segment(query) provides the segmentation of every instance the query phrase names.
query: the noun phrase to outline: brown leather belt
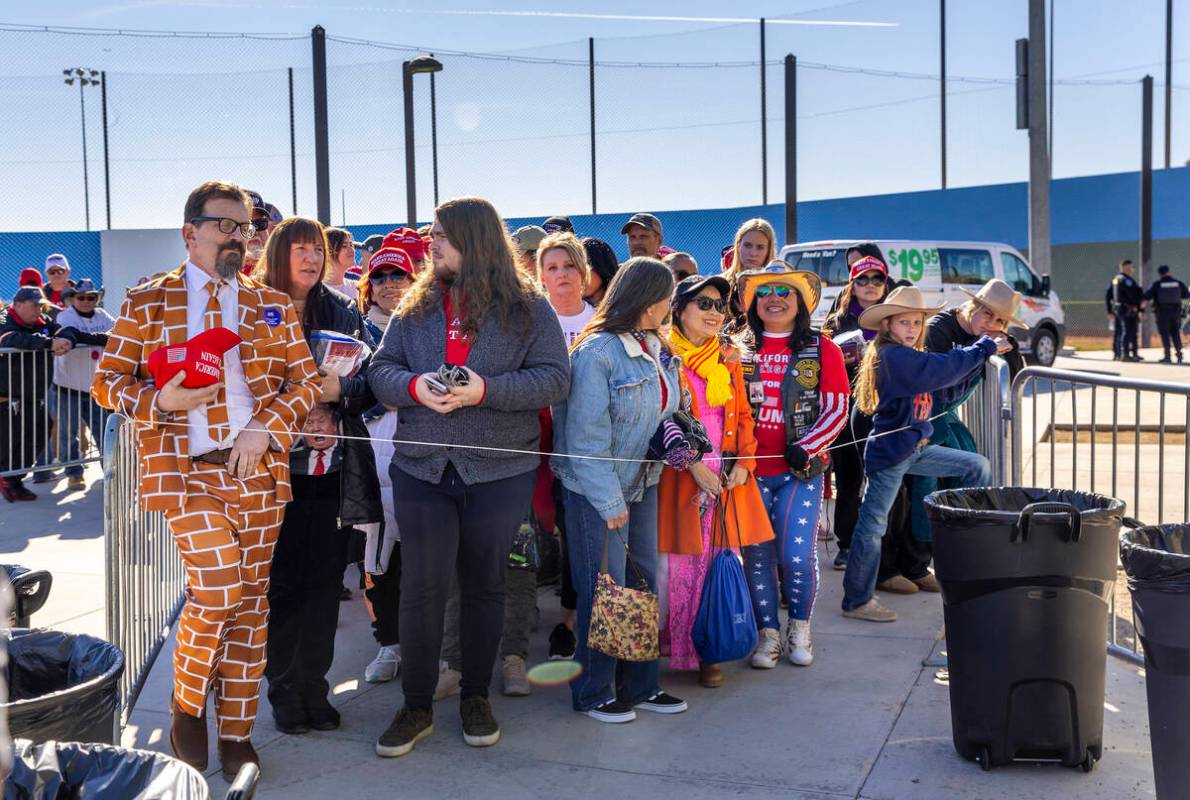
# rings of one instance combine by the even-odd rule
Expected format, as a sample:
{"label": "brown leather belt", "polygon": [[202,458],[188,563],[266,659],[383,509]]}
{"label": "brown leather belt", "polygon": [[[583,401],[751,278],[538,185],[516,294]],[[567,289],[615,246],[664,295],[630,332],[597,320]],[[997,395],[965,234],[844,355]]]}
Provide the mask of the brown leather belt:
{"label": "brown leather belt", "polygon": [[228,449],[215,450],[196,456],[191,457],[192,461],[212,464],[217,465],[226,465],[229,461],[232,450]]}

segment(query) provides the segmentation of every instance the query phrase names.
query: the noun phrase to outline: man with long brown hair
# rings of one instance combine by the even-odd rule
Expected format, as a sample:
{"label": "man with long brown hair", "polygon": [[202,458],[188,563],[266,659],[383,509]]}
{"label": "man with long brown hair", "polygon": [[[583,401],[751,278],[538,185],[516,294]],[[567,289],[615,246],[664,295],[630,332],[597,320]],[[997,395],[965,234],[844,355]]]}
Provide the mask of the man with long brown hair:
{"label": "man with long brown hair", "polygon": [[[205,713],[208,693],[213,692],[223,776],[231,780],[245,763],[260,763],[250,741],[265,664],[269,571],[285,505],[291,496],[288,452],[319,392],[319,379],[289,297],[241,275],[247,243],[254,235],[248,195],[235,184],[213,181],[194,189],[186,203],[181,232],[189,257],[175,270],[130,290],[97,368],[91,393],[98,403],[135,421],[142,470],[140,492],[144,510],[164,512],[186,570],[187,602],[180,616],[175,654],[170,743],[176,756],[200,770],[206,769],[208,749]],[[159,385],[148,368],[151,354],[164,347],[169,361],[187,340],[213,328],[228,328],[242,341],[223,355],[218,384],[186,389],[186,370]]]}
{"label": "man with long brown hair", "polygon": [[370,366],[369,379],[378,401],[401,410],[400,435],[390,467],[397,520],[402,536],[400,631],[405,705],[376,743],[378,756],[401,757],[432,732],[432,700],[438,676],[444,613],[452,573],[457,571],[461,597],[462,682],[460,707],[466,744],[490,747],[501,735],[486,696],[502,630],[506,563],[516,528],[529,508],[540,446],[538,410],[564,399],[569,385],[569,360],[558,319],[534,280],[516,269],[513,247],[500,216],[487,200],[461,197],[438,206],[431,234],[432,270],[423,270],[394,314]]}

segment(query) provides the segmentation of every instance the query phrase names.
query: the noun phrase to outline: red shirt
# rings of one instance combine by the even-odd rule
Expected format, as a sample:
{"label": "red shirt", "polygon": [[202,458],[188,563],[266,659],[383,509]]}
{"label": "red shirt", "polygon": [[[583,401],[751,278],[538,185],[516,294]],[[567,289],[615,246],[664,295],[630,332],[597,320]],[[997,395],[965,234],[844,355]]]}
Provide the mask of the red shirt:
{"label": "red shirt", "polygon": [[[460,317],[453,311],[451,293],[448,287],[443,286],[444,309],[446,321],[446,337],[445,362],[455,365],[466,365],[472,345],[472,338],[463,332]],[[409,390],[411,397],[420,403],[421,401],[416,392],[416,380],[410,383]]]}

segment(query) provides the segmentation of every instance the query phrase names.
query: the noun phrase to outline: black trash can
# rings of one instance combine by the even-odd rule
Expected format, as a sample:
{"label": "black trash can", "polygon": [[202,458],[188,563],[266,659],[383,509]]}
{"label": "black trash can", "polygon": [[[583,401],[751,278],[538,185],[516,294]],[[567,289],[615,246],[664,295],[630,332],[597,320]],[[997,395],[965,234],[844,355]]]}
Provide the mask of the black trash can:
{"label": "black trash can", "polygon": [[1114,585],[1119,531],[1125,507],[1122,501],[1092,493],[1034,488],[979,488],[935,492],[924,499],[933,537],[935,568],[944,602],[953,740],[956,751],[987,769],[1019,760],[1054,760],[1090,771],[1101,756],[1108,603]]}
{"label": "black trash can", "polygon": [[211,794],[202,775],[187,764],[159,753],[104,745],[51,741],[39,744],[23,739],[13,744],[13,768],[4,785],[4,797],[25,800],[56,800],[60,798],[118,798],[122,800],[207,800]]}
{"label": "black trash can", "polygon": [[114,645],[95,637],[43,629],[23,630],[4,631],[8,657],[7,670],[8,700],[5,704],[11,736],[42,742],[50,740],[113,743],[114,723],[118,697],[118,683],[125,666],[123,654]]}
{"label": "black trash can", "polygon": [[1120,555],[1128,580],[1137,632],[1144,651],[1151,749],[1158,800],[1173,800],[1186,797],[1190,789],[1190,524],[1146,527],[1122,532],[1120,539]]}

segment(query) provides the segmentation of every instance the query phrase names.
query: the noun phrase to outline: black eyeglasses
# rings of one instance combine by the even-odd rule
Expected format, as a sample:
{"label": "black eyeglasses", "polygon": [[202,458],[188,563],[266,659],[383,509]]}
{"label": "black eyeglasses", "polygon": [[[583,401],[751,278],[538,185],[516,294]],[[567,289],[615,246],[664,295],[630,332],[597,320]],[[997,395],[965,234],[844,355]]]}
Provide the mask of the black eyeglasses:
{"label": "black eyeglasses", "polygon": [[232,235],[238,228],[244,239],[250,239],[255,235],[257,228],[253,222],[240,222],[231,218],[205,215],[195,217],[189,220],[191,224],[197,224],[210,221],[216,221],[220,232],[227,235]]}
{"label": "black eyeglasses", "polygon": [[369,282],[373,285],[381,285],[390,281],[399,282],[409,281],[413,278],[407,273],[399,271],[385,271],[370,275]]}
{"label": "black eyeglasses", "polygon": [[695,297],[693,301],[700,311],[706,312],[713,310],[721,314],[725,313],[728,307],[728,301],[724,299],[715,299],[705,296]]}
{"label": "black eyeglasses", "polygon": [[862,275],[854,279],[854,284],[861,287],[870,285],[877,286],[883,286],[886,282],[885,275],[878,273],[871,275]]}

